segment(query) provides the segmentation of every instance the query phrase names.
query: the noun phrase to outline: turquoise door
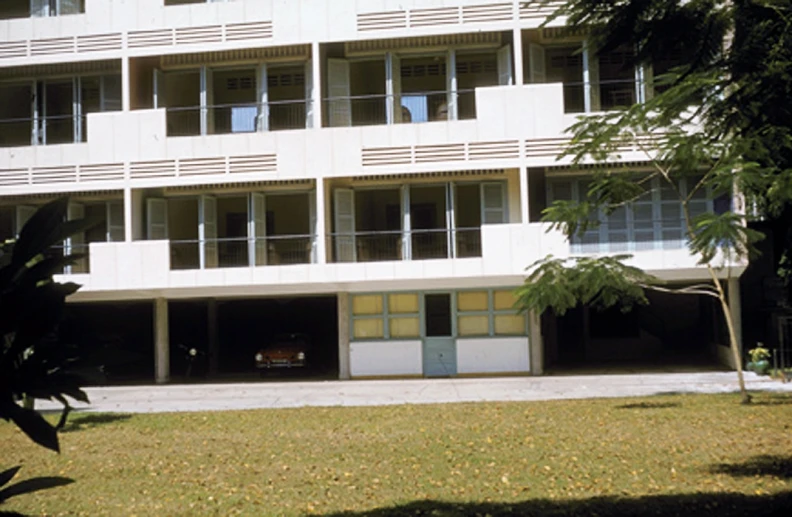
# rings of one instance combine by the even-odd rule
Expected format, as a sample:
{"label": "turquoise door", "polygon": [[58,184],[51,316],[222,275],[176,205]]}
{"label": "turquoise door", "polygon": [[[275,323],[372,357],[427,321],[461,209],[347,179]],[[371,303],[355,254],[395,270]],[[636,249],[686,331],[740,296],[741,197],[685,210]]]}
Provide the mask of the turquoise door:
{"label": "turquoise door", "polygon": [[457,372],[456,349],[456,341],[453,335],[453,328],[451,304],[451,295],[447,293],[426,294],[424,298],[424,322],[425,328],[423,344],[423,374],[428,377],[443,377],[454,376]]}

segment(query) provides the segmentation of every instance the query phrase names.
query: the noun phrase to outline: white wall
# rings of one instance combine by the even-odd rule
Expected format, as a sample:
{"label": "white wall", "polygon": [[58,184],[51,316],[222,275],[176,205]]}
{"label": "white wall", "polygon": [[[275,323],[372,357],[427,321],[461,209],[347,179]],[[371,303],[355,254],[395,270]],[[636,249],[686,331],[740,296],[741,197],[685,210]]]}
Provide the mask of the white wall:
{"label": "white wall", "polygon": [[529,347],[529,341],[527,337],[494,337],[486,338],[457,339],[457,370],[459,374],[494,373],[526,373],[530,372]]}
{"label": "white wall", "polygon": [[422,375],[422,341],[380,341],[378,342],[351,342],[350,347],[350,357],[351,373],[352,377],[369,376],[389,376]]}

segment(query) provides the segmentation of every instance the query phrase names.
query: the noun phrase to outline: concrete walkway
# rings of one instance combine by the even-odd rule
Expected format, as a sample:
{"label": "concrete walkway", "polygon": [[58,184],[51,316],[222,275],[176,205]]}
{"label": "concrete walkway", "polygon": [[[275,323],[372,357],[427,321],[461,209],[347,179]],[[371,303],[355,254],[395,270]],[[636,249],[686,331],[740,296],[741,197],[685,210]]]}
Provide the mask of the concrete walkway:
{"label": "concrete walkway", "polygon": [[[643,396],[674,393],[721,393],[737,391],[737,381],[735,372],[706,372],[702,373],[663,373],[494,378],[292,382],[270,382],[235,384],[206,384],[88,388],[90,405],[76,404],[83,411],[135,413],[282,408],[312,406],[357,406],[495,401],[523,401]],[[792,396],[792,383],[785,384],[746,372],[746,382],[749,390],[782,392]],[[60,407],[55,404],[37,402],[37,409],[54,409]]]}

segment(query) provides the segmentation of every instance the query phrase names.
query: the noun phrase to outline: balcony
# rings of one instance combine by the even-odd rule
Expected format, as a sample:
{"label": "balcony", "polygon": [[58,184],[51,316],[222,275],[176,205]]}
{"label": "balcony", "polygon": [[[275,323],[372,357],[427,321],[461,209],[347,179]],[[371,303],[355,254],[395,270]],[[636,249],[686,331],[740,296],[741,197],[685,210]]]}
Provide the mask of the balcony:
{"label": "balcony", "polygon": [[59,16],[85,13],[85,0],[4,0],[0,5],[0,20],[22,18],[33,18]]}
{"label": "balcony", "polygon": [[167,136],[191,136],[248,133],[264,131],[274,131],[307,128],[306,115],[310,110],[310,101],[300,100],[270,102],[264,104],[250,103],[228,104],[205,106],[172,107],[166,109]]}
{"label": "balcony", "polygon": [[315,238],[310,235],[282,235],[253,239],[235,238],[197,240],[180,240],[170,241],[170,266],[172,270],[180,270],[203,269],[306,264],[314,262],[314,248]]}
{"label": "balcony", "polygon": [[481,227],[477,228],[458,228],[450,230],[439,229],[399,231],[359,232],[347,234],[333,234],[329,236],[328,244],[333,251],[332,261],[336,263],[355,262],[370,262],[466,258],[482,257],[481,240]]}
{"label": "balcony", "polygon": [[328,111],[328,127],[363,126],[457,120],[468,120],[476,118],[475,89],[456,91],[435,91],[404,93],[400,95],[390,95],[380,94],[325,98]]}

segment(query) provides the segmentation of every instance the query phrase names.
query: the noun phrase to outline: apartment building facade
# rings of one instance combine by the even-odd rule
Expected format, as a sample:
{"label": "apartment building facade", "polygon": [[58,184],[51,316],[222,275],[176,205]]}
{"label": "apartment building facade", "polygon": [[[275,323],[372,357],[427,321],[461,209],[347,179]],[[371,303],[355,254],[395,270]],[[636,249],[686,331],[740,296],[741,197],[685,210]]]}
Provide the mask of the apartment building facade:
{"label": "apartment building facade", "polygon": [[[6,0],[0,10],[0,233],[11,239],[39,205],[56,196],[70,195],[69,217],[92,216],[102,223],[63,243],[63,249],[87,254],[63,274],[84,287],[69,300],[74,317],[66,338],[101,342],[139,356],[142,375],[165,383],[182,368],[179,345],[195,345],[206,354],[210,374],[251,372],[253,352],[281,333],[307,333],[326,368],[338,377],[541,374],[547,366],[563,362],[588,364],[621,358],[652,362],[672,349],[693,348],[717,362],[729,361],[715,310],[705,301],[654,297],[651,308],[629,319],[582,308],[563,318],[516,313],[512,290],[523,282],[525,268],[541,257],[629,251],[637,265],[670,282],[691,283],[708,277],[686,250],[680,210],[659,183],[648,196],[613,214],[599,214],[603,224],[572,243],[540,221],[542,210],[555,199],[580,199],[591,171],[557,160],[569,138],[564,132],[578,116],[641,103],[655,92],[652,77],[674,63],[635,64],[628,48],[601,56],[588,53],[584,35],[567,29],[562,19],[541,27],[553,7],[534,2],[470,0]],[[728,209],[730,202],[701,192],[693,210]],[[638,148],[624,147],[625,171],[640,171],[646,160]],[[729,282],[731,299],[740,300],[737,280]],[[746,264],[733,263],[729,272],[736,280]]]}

